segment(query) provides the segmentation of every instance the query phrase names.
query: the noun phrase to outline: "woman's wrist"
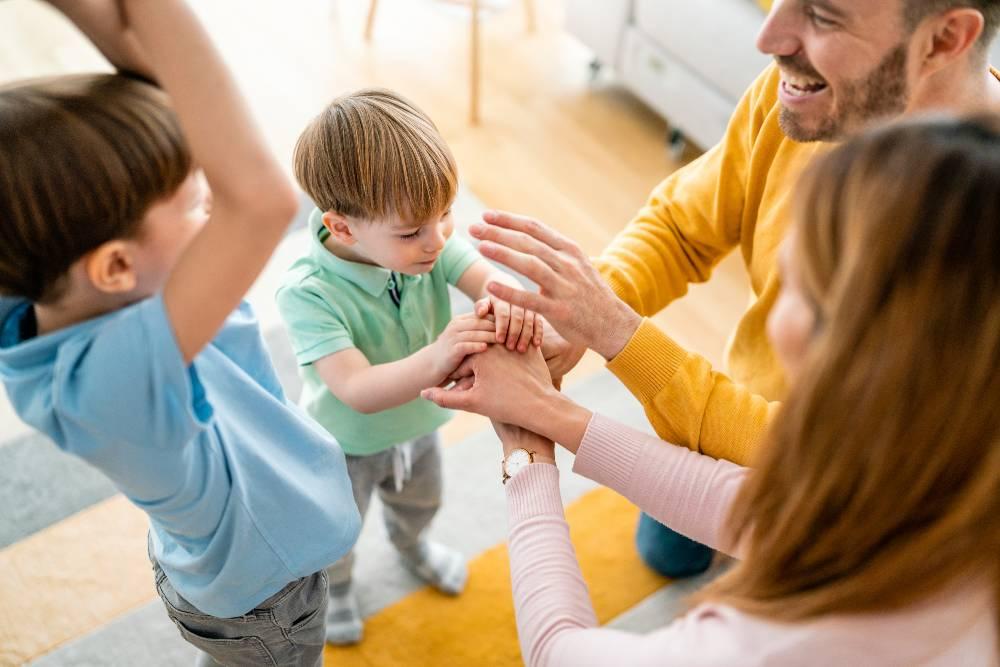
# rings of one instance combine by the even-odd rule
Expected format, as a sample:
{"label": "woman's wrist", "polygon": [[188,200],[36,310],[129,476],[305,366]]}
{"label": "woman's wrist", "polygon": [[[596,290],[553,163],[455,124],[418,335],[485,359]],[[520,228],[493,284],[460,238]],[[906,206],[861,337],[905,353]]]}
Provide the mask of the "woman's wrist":
{"label": "woman's wrist", "polygon": [[539,435],[528,432],[531,437],[520,437],[508,439],[503,439],[503,455],[505,459],[509,456],[512,451],[519,449],[525,450],[532,453],[535,462],[545,462],[555,464],[555,456],[554,445],[552,441]]}
{"label": "woman's wrist", "polygon": [[591,411],[577,404],[571,399],[552,387],[531,409],[532,422],[527,428],[559,444],[569,451],[576,453],[593,415]]}

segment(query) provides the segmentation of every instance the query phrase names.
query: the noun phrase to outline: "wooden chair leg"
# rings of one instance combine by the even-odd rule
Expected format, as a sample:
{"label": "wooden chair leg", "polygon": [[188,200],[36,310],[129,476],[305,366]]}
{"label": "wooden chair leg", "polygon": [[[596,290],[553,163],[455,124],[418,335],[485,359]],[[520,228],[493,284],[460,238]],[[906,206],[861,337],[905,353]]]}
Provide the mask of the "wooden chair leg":
{"label": "wooden chair leg", "polygon": [[526,31],[529,33],[534,33],[536,29],[535,0],[524,0],[524,9],[526,25]]}
{"label": "wooden chair leg", "polygon": [[471,28],[470,51],[470,124],[478,125],[480,117],[480,51],[479,18],[479,0],[471,0]]}
{"label": "wooden chair leg", "polygon": [[366,42],[370,42],[372,37],[373,27],[377,5],[377,0],[370,0],[370,4],[365,27],[364,38]]}

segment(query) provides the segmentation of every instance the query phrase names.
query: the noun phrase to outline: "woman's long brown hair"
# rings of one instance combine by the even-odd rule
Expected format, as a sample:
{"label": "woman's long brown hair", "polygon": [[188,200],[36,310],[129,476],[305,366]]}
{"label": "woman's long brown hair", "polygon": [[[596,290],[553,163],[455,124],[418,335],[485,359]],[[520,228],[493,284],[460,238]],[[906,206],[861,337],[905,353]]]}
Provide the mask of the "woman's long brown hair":
{"label": "woman's long brown hair", "polygon": [[774,620],[799,621],[827,614],[898,609],[943,591],[953,584],[981,577],[1000,604],[1000,245],[1000,121],[992,116],[965,120],[927,120],[878,130],[845,144],[821,159],[802,180],[795,210],[794,256],[800,280],[816,308],[817,328],[807,358],[756,465],[733,507],[729,528],[746,550],[744,560],[712,586],[704,596]]}

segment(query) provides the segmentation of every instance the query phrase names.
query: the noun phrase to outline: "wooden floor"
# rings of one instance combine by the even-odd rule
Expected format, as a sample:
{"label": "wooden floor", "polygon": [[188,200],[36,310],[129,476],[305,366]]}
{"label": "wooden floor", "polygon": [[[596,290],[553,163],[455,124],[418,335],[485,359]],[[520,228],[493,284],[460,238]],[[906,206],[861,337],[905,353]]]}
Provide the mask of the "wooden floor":
{"label": "wooden floor", "polygon": [[[537,0],[538,30],[527,34],[519,1],[491,2],[482,23],[483,49],[482,123],[476,128],[468,124],[468,15],[462,6],[433,0],[381,0],[371,44],[362,39],[367,3],[363,0],[205,0],[195,4],[238,77],[271,144],[286,165],[301,127],[335,95],[361,86],[389,86],[412,98],[434,118],[456,155],[465,184],[487,205],[532,215],[574,237],[590,254],[597,254],[630,219],[655,184],[676,167],[665,150],[666,123],[607,76],[591,85],[587,66],[591,54],[562,29],[565,0]],[[25,77],[106,67],[99,55],[54,12],[35,0],[0,1],[0,83]],[[660,317],[673,336],[718,361],[727,336],[746,301],[745,281],[740,263],[731,257],[717,272],[710,285],[702,287]]]}

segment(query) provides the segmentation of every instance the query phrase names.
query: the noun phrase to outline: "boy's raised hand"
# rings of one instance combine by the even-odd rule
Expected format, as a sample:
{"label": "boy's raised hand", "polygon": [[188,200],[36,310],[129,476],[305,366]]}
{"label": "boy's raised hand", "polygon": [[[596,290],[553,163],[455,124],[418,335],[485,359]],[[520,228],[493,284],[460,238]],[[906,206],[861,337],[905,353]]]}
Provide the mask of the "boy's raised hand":
{"label": "boy's raised hand", "polygon": [[476,301],[474,311],[479,318],[484,318],[491,314],[495,316],[495,324],[496,342],[505,345],[508,349],[526,352],[529,346],[541,347],[543,340],[543,329],[544,323],[540,315],[534,312],[512,304],[492,295],[488,295]]}
{"label": "boy's raised hand", "polygon": [[491,320],[478,317],[474,312],[454,317],[436,341],[427,348],[430,357],[435,379],[433,385],[443,382],[460,366],[467,356],[485,351],[489,345],[495,342],[495,324]]}
{"label": "boy's raised hand", "polygon": [[47,2],[66,16],[93,44],[116,69],[137,74],[149,79],[153,79],[153,72],[147,57],[138,42],[135,34],[127,28],[124,18],[124,11],[120,0],[47,0]]}

